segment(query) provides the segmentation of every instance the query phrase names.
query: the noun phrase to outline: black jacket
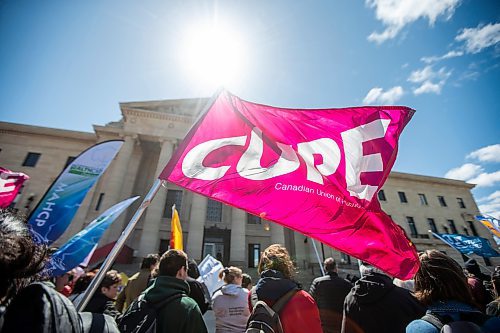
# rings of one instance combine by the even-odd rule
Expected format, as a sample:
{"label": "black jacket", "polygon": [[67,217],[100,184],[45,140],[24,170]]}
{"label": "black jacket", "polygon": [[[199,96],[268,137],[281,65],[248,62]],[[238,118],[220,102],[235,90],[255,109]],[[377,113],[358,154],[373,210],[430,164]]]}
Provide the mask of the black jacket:
{"label": "black jacket", "polygon": [[195,300],[199,307],[202,314],[203,314],[208,310],[209,304],[206,300],[205,297],[202,284],[198,281],[190,277],[188,277],[186,281],[190,288],[189,298],[190,297]]}
{"label": "black jacket", "polygon": [[120,314],[120,313],[116,308],[114,304],[115,301],[113,299],[109,298],[97,290],[90,300],[87,305],[83,311],[88,312],[96,313],[100,313],[108,315],[116,319]]}
{"label": "black jacket", "polygon": [[413,296],[408,290],[395,286],[392,282],[391,278],[385,275],[376,273],[371,273],[364,276],[354,284],[355,285],[346,297],[344,305],[344,316],[342,324],[342,332],[348,333],[351,332],[377,333],[381,332],[388,333],[404,332],[407,325],[413,320],[422,317],[425,313],[425,309]]}
{"label": "black jacket", "polygon": [[352,288],[352,284],[341,278],[334,272],[332,272],[327,275],[314,279],[309,292],[316,302],[319,309],[323,329],[324,333],[340,332],[341,328],[342,320],[343,306],[345,298]]}

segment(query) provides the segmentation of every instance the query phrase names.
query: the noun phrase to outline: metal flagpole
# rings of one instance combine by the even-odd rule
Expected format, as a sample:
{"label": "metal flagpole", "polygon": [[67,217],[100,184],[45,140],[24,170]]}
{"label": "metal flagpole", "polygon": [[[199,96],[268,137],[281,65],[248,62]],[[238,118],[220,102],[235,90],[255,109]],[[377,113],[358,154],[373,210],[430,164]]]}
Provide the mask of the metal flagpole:
{"label": "metal flagpole", "polygon": [[157,193],[163,181],[159,179],[156,179],[140,206],[122,233],[114,246],[106,258],[99,271],[87,289],[80,303],[76,307],[76,311],[81,311],[84,309],[99,286],[108,270],[112,265],[127,239],[128,239],[143,213],[150,204],[154,197]]}
{"label": "metal flagpole", "polygon": [[318,262],[319,263],[322,274],[324,276],[326,275],[323,267],[323,263],[321,262],[319,254],[316,246],[315,241],[316,240],[312,239],[313,246],[315,251]]}
{"label": "metal flagpole", "polygon": [[[164,182],[157,178],[141,204],[141,205],[134,215],[111,251],[108,255],[97,275],[96,275],[87,289],[80,303],[76,307],[77,311],[82,311],[88,303],[102,281],[108,269],[110,268],[124,244],[137,224],[140,218],[153,199]],[[203,110],[197,116],[196,120],[191,126],[187,133],[190,133],[191,131],[201,118],[210,108],[214,103],[217,98],[225,89],[221,86],[216,91],[210,100],[205,106]]]}
{"label": "metal flagpole", "polygon": [[[471,259],[473,258],[469,256],[465,254],[464,254],[457,249],[444,239],[438,235],[439,234],[433,232],[430,230],[427,231],[429,232],[437,238],[449,246],[457,251],[463,256],[464,256],[469,259]],[[476,261],[478,265],[484,268],[491,274],[492,272],[490,269]]]}

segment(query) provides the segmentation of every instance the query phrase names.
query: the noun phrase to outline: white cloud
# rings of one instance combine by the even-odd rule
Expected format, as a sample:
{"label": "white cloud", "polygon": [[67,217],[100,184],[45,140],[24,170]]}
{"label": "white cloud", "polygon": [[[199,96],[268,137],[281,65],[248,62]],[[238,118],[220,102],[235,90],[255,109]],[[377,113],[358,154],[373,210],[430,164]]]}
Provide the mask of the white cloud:
{"label": "white cloud", "polygon": [[439,16],[444,16],[447,21],[453,15],[455,8],[459,5],[459,0],[366,0],[366,5],[371,8],[375,8],[376,12],[376,18],[382,22],[387,27],[382,33],[374,32],[369,35],[368,40],[373,41],[379,44],[389,39],[396,37],[399,32],[403,29],[405,25],[409,24],[421,18],[427,18],[430,25],[433,25]]}
{"label": "white cloud", "polygon": [[491,194],[487,197],[482,198],[477,201],[482,203],[483,204],[479,205],[479,210],[484,214],[490,215],[496,217],[496,218],[500,218],[500,190],[497,190]]}
{"label": "white cloud", "polygon": [[477,28],[467,28],[462,30],[455,38],[455,40],[460,41],[464,41],[466,50],[469,53],[477,53],[481,51],[485,48],[492,46],[500,42],[500,23],[493,24],[491,23],[484,26],[479,25]]}
{"label": "white cloud", "polygon": [[481,166],[475,164],[469,163],[467,163],[459,167],[450,170],[446,173],[444,177],[447,178],[460,180],[464,180],[464,181],[472,178],[476,176],[482,172],[483,170]]}
{"label": "white cloud", "polygon": [[465,53],[462,51],[453,50],[441,56],[437,56],[423,57],[420,59],[425,63],[430,64],[438,61],[461,56]]}
{"label": "white cloud", "polygon": [[435,84],[429,81],[426,81],[419,87],[413,90],[413,91],[415,95],[419,95],[425,93],[432,93],[439,94],[441,93],[441,89],[444,84],[445,83],[439,83]]}
{"label": "white cloud", "polygon": [[496,145],[492,145],[484,147],[472,152],[466,156],[468,157],[466,158],[472,159],[476,159],[482,162],[500,162],[500,144],[494,144]]}
{"label": "white cloud", "polygon": [[363,100],[363,104],[372,104],[376,103],[383,104],[393,104],[397,101],[403,96],[404,92],[403,88],[400,86],[396,86],[384,92],[382,88],[375,87],[371,89]]}
{"label": "white cloud", "polygon": [[499,182],[500,182],[500,171],[495,171],[497,172],[487,173],[482,173],[475,177],[466,181],[469,183],[476,184],[478,188],[479,187],[489,187],[497,185],[495,184]]}
{"label": "white cloud", "polygon": [[438,71],[434,71],[430,65],[428,65],[422,69],[413,71],[409,76],[408,81],[415,83],[419,83],[420,87],[414,88],[413,92],[416,96],[424,93],[433,93],[440,94],[442,88],[448,79],[451,75],[452,71],[447,71],[445,67],[443,67]]}
{"label": "white cloud", "polygon": [[498,190],[494,192],[486,197],[483,197],[477,200],[479,202],[483,202],[487,201],[496,202],[500,203],[500,190]]}

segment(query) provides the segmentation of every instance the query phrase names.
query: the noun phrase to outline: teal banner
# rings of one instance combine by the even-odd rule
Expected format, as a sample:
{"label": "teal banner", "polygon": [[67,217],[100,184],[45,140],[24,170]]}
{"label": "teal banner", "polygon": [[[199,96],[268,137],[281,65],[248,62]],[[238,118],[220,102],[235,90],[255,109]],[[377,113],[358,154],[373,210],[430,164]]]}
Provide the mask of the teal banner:
{"label": "teal banner", "polygon": [[123,140],[114,140],[100,143],[93,146],[83,152],[69,165],[62,172],[49,189],[33,211],[28,219],[33,236],[38,243],[45,243],[50,245],[61,236],[70,224],[73,218],[89,190],[97,181],[116,155],[123,144]]}

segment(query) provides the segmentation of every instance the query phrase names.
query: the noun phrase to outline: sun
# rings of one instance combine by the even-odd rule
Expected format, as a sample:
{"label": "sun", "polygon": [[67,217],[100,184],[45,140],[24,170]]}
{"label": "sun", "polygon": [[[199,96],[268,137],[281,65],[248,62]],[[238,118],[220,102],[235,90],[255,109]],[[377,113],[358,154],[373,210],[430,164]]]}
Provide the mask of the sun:
{"label": "sun", "polygon": [[181,44],[181,62],[187,74],[199,85],[211,88],[215,88],[221,86],[229,86],[242,78],[245,65],[245,46],[242,38],[235,30],[228,27],[208,25],[193,26],[187,30]]}

